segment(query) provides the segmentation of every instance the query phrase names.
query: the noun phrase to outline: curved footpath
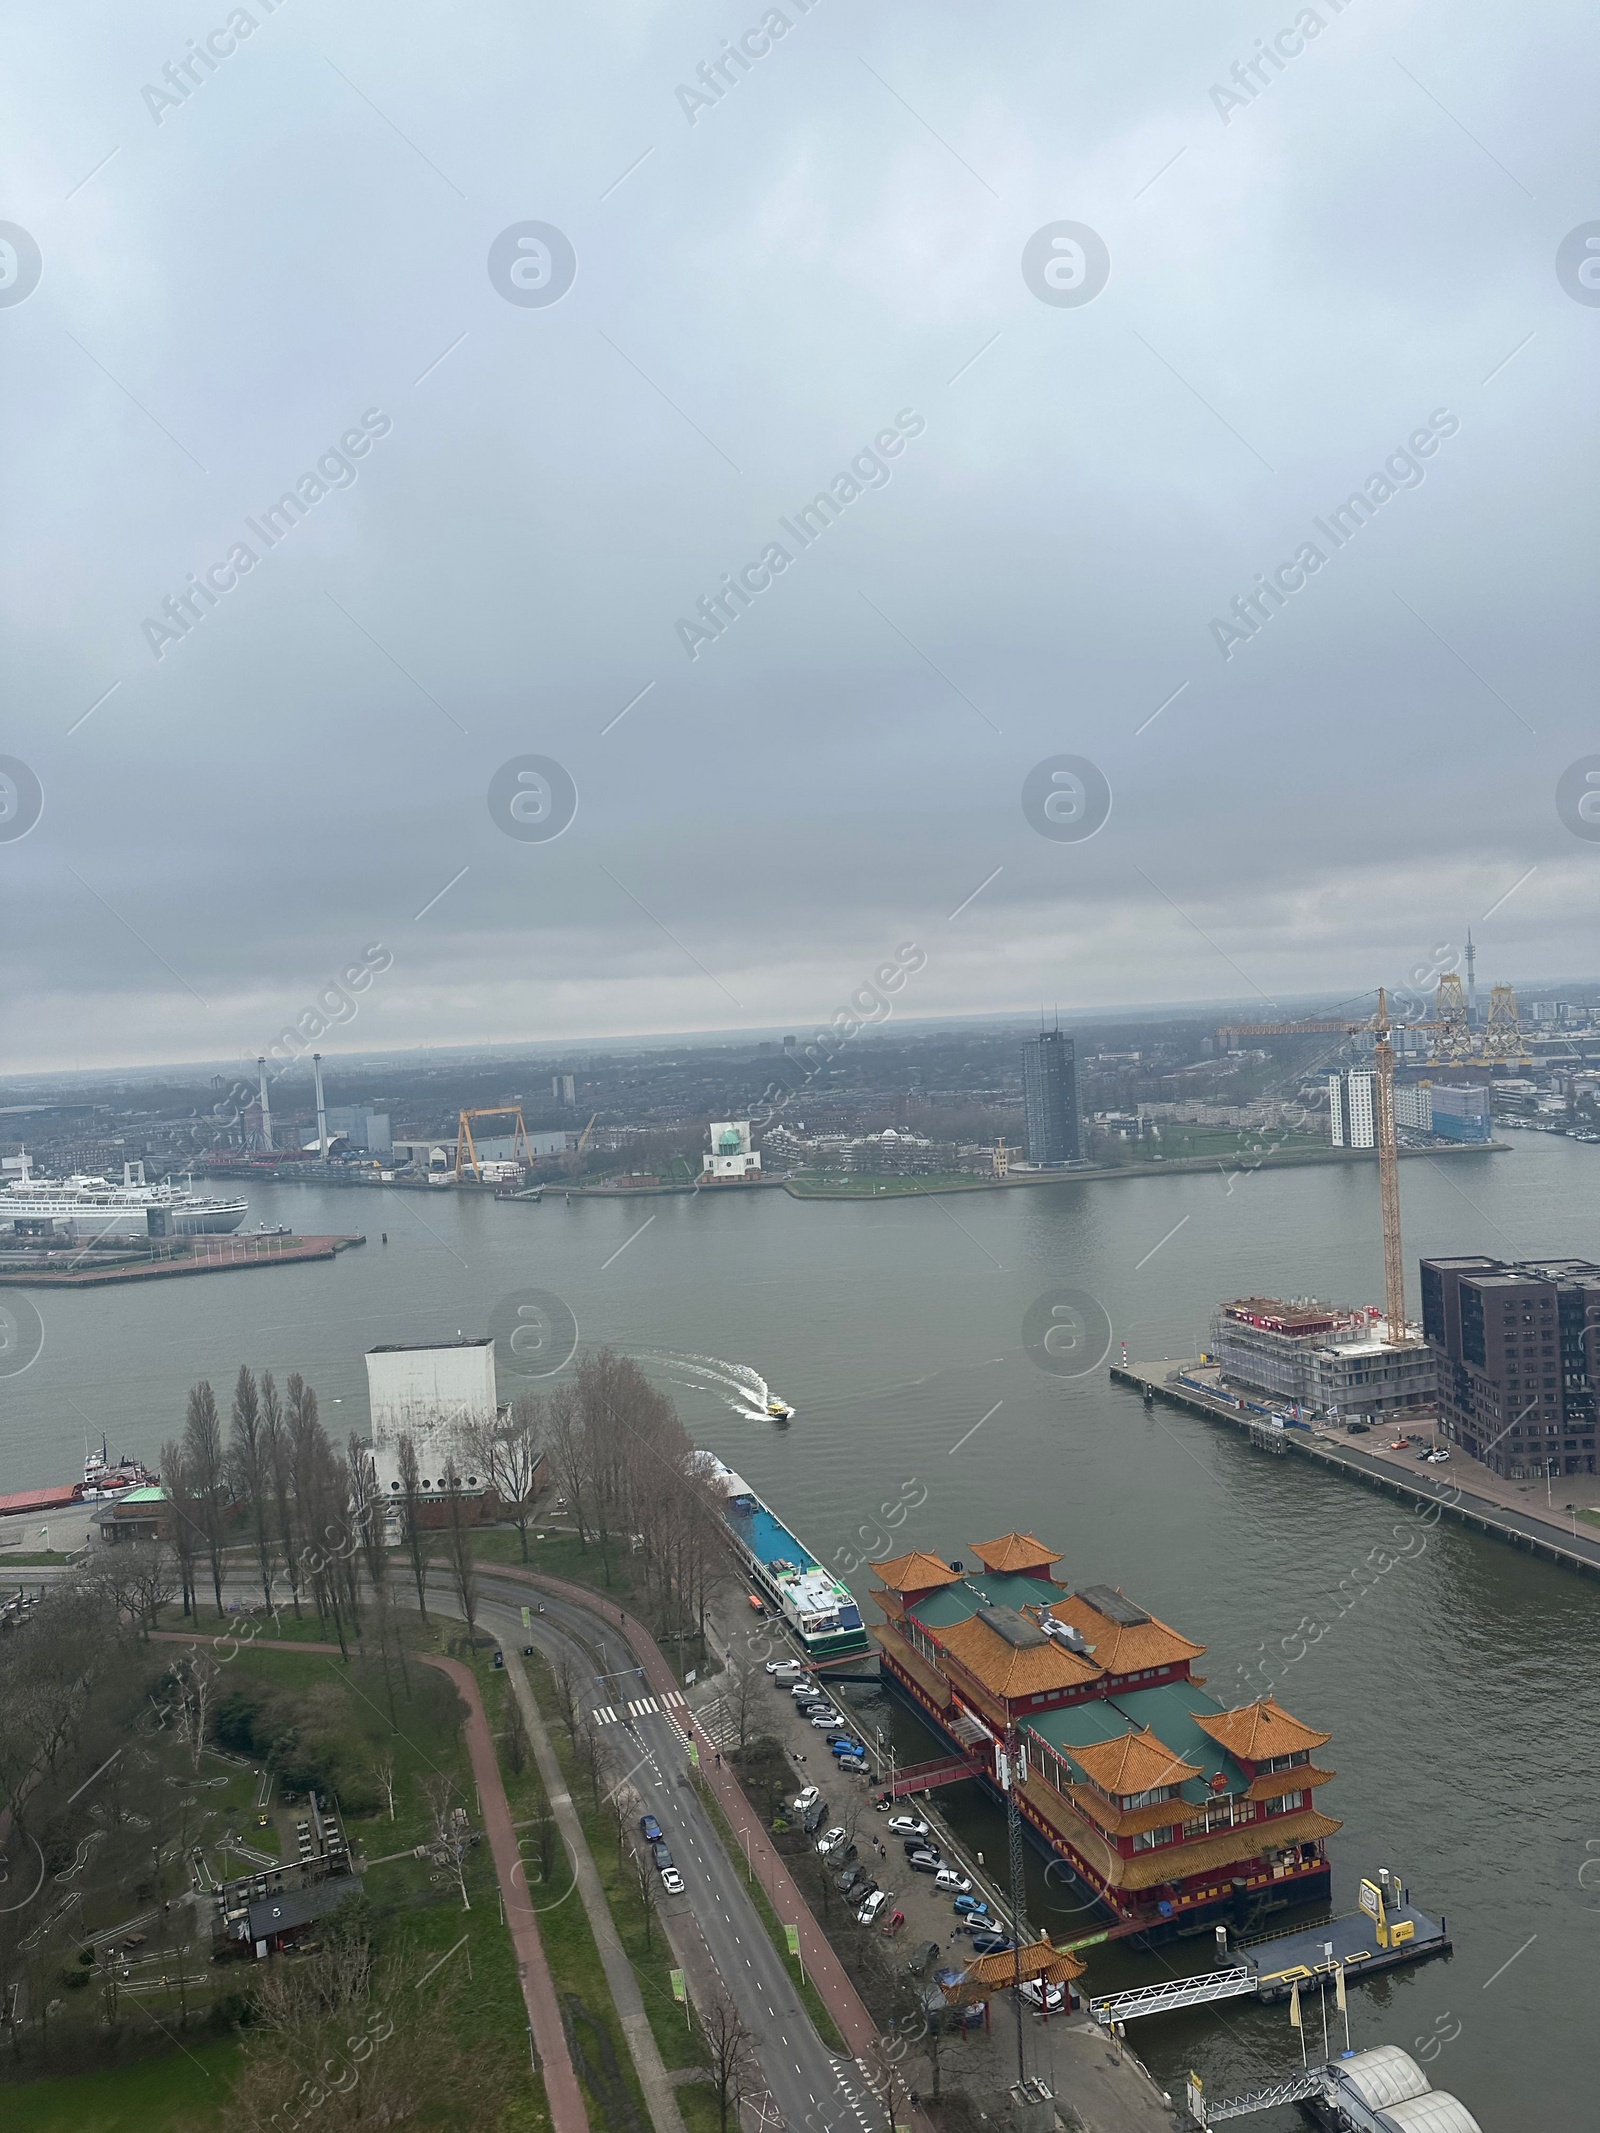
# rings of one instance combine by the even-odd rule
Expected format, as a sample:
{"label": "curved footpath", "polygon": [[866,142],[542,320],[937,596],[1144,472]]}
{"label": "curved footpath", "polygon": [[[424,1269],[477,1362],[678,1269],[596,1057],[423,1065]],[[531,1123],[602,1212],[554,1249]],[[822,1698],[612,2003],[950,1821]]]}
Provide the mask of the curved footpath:
{"label": "curved footpath", "polygon": [[[589,2123],[579,2082],[573,2066],[552,1979],[537,1928],[518,1843],[476,1678],[462,1663],[442,1656],[418,1655],[448,1676],[469,1709],[464,1731],[518,1968],[555,2133],[588,2133]],[[341,1656],[337,1644],[274,1638],[262,1648]],[[153,1639],[184,1644],[221,1641],[191,1632],[153,1631]]]}

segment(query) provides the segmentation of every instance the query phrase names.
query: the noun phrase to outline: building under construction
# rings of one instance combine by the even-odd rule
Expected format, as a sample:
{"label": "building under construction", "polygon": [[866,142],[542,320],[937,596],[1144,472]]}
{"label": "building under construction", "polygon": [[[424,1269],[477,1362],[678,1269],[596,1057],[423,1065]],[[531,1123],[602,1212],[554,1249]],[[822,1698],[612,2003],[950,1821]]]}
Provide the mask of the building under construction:
{"label": "building under construction", "polygon": [[1221,1304],[1213,1318],[1210,1357],[1219,1367],[1222,1388],[1265,1396],[1298,1409],[1303,1417],[1336,1420],[1391,1418],[1433,1409],[1437,1394],[1437,1360],[1418,1326],[1408,1326],[1402,1343],[1389,1339],[1381,1312],[1372,1307],[1352,1309],[1325,1305],[1310,1297],[1288,1301],[1251,1297]]}

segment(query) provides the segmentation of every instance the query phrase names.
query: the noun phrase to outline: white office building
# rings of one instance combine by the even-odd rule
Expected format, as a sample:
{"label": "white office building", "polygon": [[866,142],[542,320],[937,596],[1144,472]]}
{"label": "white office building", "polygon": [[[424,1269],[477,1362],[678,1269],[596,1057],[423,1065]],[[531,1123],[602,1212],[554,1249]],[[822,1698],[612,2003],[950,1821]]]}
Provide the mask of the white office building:
{"label": "white office building", "polygon": [[372,1452],[379,1493],[388,1499],[400,1495],[399,1441],[409,1435],[416,1449],[424,1492],[431,1496],[445,1489],[450,1461],[467,1493],[482,1493],[486,1479],[473,1462],[471,1439],[475,1430],[494,1425],[497,1413],[496,1371],[492,1336],[432,1344],[396,1344],[377,1347],[366,1353]]}
{"label": "white office building", "polygon": [[1375,1147],[1373,1075],[1371,1071],[1350,1069],[1337,1072],[1327,1078],[1330,1119],[1330,1138],[1332,1146],[1370,1149]]}

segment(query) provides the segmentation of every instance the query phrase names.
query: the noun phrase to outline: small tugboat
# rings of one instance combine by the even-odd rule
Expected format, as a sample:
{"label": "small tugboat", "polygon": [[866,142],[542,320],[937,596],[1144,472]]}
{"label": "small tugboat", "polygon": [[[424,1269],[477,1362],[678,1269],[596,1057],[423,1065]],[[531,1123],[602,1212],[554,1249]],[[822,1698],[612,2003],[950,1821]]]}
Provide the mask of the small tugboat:
{"label": "small tugboat", "polygon": [[771,1420],[786,1423],[794,1417],[796,1411],[792,1405],[778,1396],[769,1396],[765,1404],[766,1415]]}
{"label": "small tugboat", "polygon": [[83,1482],[72,1489],[72,1498],[79,1501],[99,1501],[130,1488],[149,1484],[155,1479],[141,1463],[122,1454],[114,1467],[110,1461],[105,1437],[99,1450],[88,1449],[84,1464]]}

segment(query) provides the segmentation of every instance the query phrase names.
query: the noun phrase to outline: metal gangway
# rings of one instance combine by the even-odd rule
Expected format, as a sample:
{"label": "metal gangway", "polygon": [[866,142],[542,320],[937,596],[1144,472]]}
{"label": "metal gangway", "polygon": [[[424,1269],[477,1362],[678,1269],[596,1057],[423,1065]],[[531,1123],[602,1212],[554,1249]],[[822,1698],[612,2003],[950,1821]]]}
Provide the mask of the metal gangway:
{"label": "metal gangway", "polygon": [[1205,2128],[1268,2109],[1326,2096],[1328,2089],[1327,2074],[1322,2068],[1309,2069],[1209,2107],[1191,2090],[1190,2105],[1197,2124]]}
{"label": "metal gangway", "polygon": [[1089,1999],[1089,2014],[1104,2027],[1132,2019],[1255,1994],[1258,1988],[1257,1972],[1249,1966],[1233,1966],[1227,1969],[1185,1977],[1173,1978],[1157,1984]]}

